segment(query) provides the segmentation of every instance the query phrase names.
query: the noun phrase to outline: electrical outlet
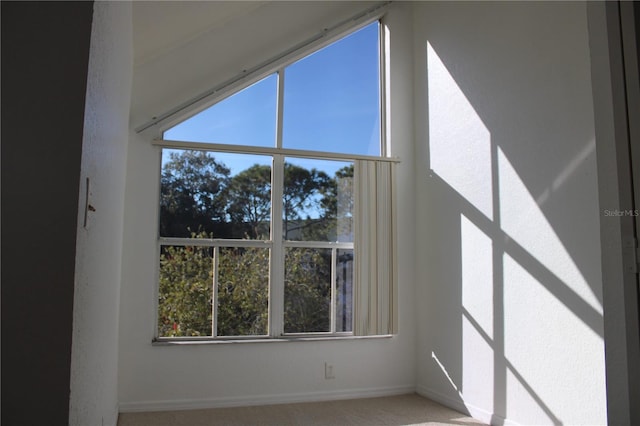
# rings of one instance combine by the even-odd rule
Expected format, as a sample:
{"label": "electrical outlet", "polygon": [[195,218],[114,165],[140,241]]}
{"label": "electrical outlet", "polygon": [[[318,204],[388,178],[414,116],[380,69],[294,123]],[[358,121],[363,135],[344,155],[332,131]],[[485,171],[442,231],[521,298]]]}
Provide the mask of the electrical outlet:
{"label": "electrical outlet", "polygon": [[335,378],[334,367],[333,365],[325,362],[325,379],[333,379]]}

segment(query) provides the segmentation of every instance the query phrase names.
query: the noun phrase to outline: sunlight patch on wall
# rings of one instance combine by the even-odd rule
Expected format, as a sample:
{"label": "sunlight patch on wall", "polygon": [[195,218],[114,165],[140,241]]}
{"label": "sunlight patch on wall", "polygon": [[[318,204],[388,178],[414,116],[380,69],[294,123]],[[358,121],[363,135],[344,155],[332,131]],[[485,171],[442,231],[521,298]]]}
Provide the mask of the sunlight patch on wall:
{"label": "sunlight patch on wall", "polygon": [[493,246],[491,238],[487,235],[465,216],[460,214],[461,238],[462,300],[463,309],[462,322],[462,394],[475,395],[474,404],[485,407],[493,406],[493,392],[486,391],[493,389],[494,373],[493,328],[493,309],[494,305],[493,296]]}
{"label": "sunlight patch on wall", "polygon": [[[505,253],[503,257],[504,267],[504,332],[505,358],[516,376],[508,378],[506,393],[507,397],[508,417],[517,421],[516,413],[520,413],[522,419],[538,419],[541,423],[550,424],[556,422],[548,416],[556,416],[562,419],[562,414],[584,412],[587,418],[593,415],[589,408],[599,406],[605,396],[597,393],[602,388],[593,386],[593,377],[604,377],[604,346],[601,338],[574,312],[555,296],[518,261]],[[572,389],[582,389],[581,398],[573,399],[575,406],[567,406],[566,393]],[[572,348],[602,348],[594,351],[576,353]],[[547,377],[562,377],[563,381],[552,383],[548,381]],[[592,371],[592,376],[585,375],[583,371]],[[582,406],[589,400],[594,402],[588,406]],[[528,397],[522,397],[521,393],[529,393]],[[564,400],[563,404],[556,403]]]}
{"label": "sunlight patch on wall", "polygon": [[427,48],[428,92],[428,115],[430,162],[431,169],[474,206],[490,219],[493,219],[490,133],[429,42]]}
{"label": "sunlight patch on wall", "polygon": [[[499,187],[501,227],[506,233],[540,263],[600,314],[602,314],[602,306],[545,216],[502,150],[498,147]],[[525,265],[535,269],[537,265]],[[505,275],[505,282],[509,284],[509,280]]]}
{"label": "sunlight patch on wall", "polygon": [[461,214],[461,247],[462,291],[462,305],[467,312],[478,324],[484,333],[493,339],[493,259],[492,240],[468,219]]}
{"label": "sunlight patch on wall", "polygon": [[462,338],[463,348],[462,353],[463,357],[462,376],[462,394],[474,395],[473,404],[482,407],[492,407],[494,402],[493,400],[494,378],[494,352],[490,342],[485,339],[465,316],[463,316]]}

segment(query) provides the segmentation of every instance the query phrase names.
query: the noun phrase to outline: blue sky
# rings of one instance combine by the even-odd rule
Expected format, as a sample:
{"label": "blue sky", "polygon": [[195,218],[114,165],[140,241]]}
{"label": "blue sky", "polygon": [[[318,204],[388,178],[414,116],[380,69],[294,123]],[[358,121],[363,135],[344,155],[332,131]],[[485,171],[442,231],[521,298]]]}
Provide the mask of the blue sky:
{"label": "blue sky", "polygon": [[[286,67],[283,112],[283,147],[287,148],[371,155],[380,155],[379,90],[379,60],[378,23],[374,22],[360,30]],[[277,75],[273,74],[207,109],[165,132],[163,138],[168,139],[270,147],[275,147],[277,86]],[[234,163],[235,154],[224,161],[232,170],[232,175],[240,171],[243,163]],[[328,167],[324,171],[331,173],[344,164],[331,165],[335,162],[321,162]],[[222,159],[222,154],[215,154],[216,158]]]}
{"label": "blue sky", "polygon": [[379,155],[379,114],[378,25],[375,23],[285,68],[285,82],[283,140],[283,147],[290,148]]}

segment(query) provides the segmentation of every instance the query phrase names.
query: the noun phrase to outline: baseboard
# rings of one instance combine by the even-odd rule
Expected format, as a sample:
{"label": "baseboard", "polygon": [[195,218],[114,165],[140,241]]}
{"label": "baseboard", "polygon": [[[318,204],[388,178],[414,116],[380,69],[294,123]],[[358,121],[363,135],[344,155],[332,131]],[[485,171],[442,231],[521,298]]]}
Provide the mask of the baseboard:
{"label": "baseboard", "polygon": [[416,388],[416,393],[427,398],[472,417],[487,424],[505,426],[518,426],[519,424],[481,408],[475,406],[436,392],[418,384]]}
{"label": "baseboard", "polygon": [[399,395],[413,393],[417,390],[413,384],[404,386],[345,390],[269,395],[259,395],[204,399],[165,400],[157,401],[122,402],[118,405],[121,413],[136,412],[169,411],[232,407],[309,402],[315,402],[348,399],[355,399]]}
{"label": "baseboard", "polygon": [[119,403],[116,403],[114,409],[112,417],[113,418],[106,422],[102,421],[105,426],[116,426],[118,425],[119,417]]}

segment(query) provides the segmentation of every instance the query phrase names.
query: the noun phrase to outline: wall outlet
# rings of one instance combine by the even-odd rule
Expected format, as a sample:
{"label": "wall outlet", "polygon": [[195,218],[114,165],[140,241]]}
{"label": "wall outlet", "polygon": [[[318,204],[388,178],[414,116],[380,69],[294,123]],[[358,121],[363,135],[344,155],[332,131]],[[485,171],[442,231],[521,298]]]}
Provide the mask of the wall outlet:
{"label": "wall outlet", "polygon": [[335,377],[334,370],[334,366],[331,364],[325,362],[325,379],[334,379]]}

